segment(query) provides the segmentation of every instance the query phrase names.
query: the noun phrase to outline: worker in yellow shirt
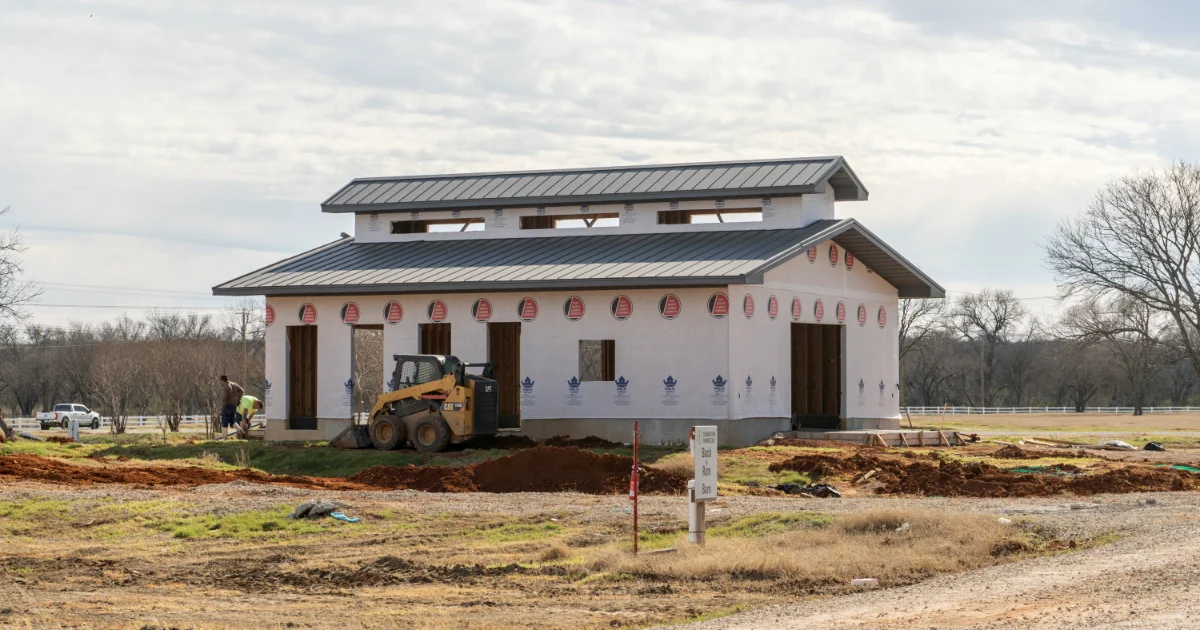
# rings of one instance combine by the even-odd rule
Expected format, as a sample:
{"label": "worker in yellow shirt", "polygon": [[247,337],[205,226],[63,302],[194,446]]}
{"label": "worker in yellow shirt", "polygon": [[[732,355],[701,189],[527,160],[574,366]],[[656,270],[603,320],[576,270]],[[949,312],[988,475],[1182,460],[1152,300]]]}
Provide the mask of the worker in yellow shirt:
{"label": "worker in yellow shirt", "polygon": [[248,395],[242,395],[236,411],[238,419],[238,428],[237,433],[239,438],[245,439],[249,429],[252,419],[258,411],[264,408],[263,402],[255,397]]}

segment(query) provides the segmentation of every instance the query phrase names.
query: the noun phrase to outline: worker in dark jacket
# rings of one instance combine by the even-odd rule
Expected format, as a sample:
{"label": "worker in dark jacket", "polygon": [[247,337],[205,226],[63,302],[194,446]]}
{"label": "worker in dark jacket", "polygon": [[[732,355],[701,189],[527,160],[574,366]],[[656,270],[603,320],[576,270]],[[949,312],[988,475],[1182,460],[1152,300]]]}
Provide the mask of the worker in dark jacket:
{"label": "worker in dark jacket", "polygon": [[221,418],[221,425],[222,429],[221,434],[217,439],[224,439],[227,428],[236,426],[237,422],[236,413],[237,406],[244,394],[244,389],[239,385],[230,381],[226,375],[220,375],[220,393],[222,401]]}

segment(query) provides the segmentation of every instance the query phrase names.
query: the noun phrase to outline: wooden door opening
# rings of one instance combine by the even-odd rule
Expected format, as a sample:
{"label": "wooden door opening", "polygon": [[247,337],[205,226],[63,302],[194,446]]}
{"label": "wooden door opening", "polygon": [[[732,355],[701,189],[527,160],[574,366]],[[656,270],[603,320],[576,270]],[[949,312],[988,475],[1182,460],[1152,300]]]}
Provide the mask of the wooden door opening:
{"label": "wooden door opening", "polygon": [[840,429],[842,392],[841,355],[841,326],[793,323],[791,327],[791,380],[792,414],[797,426],[805,428]]}
{"label": "wooden door opening", "polygon": [[420,345],[420,354],[427,354],[447,356],[452,354],[451,347],[451,323],[429,323],[419,325]]}
{"label": "wooden door opening", "polygon": [[351,342],[353,383],[352,412],[356,417],[368,413],[384,390],[385,372],[383,353],[383,325],[360,325],[352,327],[352,337]]}
{"label": "wooden door opening", "polygon": [[499,429],[513,429],[520,428],[520,393],[521,365],[520,356],[521,322],[506,323],[488,323],[488,361],[492,363],[493,374],[499,385]]}
{"label": "wooden door opening", "polygon": [[317,334],[318,330],[316,326],[293,326],[287,328],[288,352],[288,430],[314,430],[318,429],[317,416]]}

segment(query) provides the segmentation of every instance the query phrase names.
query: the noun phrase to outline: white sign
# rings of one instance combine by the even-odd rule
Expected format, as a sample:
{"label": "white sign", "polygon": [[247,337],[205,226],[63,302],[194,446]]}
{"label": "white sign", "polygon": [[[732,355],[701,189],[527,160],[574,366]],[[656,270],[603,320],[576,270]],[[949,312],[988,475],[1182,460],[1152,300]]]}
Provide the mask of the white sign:
{"label": "white sign", "polygon": [[693,430],[694,439],[693,444],[693,455],[695,463],[695,501],[708,501],[717,499],[717,450],[718,439],[716,426],[695,426]]}

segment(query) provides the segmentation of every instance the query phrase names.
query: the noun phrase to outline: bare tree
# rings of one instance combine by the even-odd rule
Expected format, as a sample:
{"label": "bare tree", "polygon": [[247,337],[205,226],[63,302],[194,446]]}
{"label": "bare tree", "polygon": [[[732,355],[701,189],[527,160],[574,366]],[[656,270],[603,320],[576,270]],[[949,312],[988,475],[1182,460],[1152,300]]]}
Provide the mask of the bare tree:
{"label": "bare tree", "polygon": [[1083,295],[1132,300],[1157,313],[1164,314],[1195,370],[1200,370],[1200,166],[1179,162],[1161,171],[1138,172],[1111,183],[1101,190],[1081,216],[1063,221],[1044,246],[1047,262],[1056,273],[1064,296]]}
{"label": "bare tree", "polygon": [[1098,344],[1109,352],[1124,376],[1134,404],[1134,415],[1140,415],[1155,376],[1166,366],[1176,361],[1165,341],[1169,333],[1169,329],[1162,315],[1130,297],[1122,296],[1108,301],[1093,298],[1072,306],[1062,320],[1064,329],[1071,332],[1076,338]]}
{"label": "bare tree", "polygon": [[137,408],[142,398],[147,392],[146,373],[141,354],[142,349],[128,342],[115,342],[98,346],[91,372],[91,380],[94,399],[102,413],[110,417],[110,431],[114,434],[121,434],[125,432],[130,411]]}
{"label": "bare tree", "polygon": [[[42,292],[40,286],[33,282],[20,280],[24,270],[17,257],[27,249],[18,229],[7,233],[0,233],[0,319],[10,319],[25,320],[28,315],[24,308],[28,303],[38,298]],[[0,216],[7,214],[11,209],[7,206],[0,212]]]}
{"label": "bare tree", "polygon": [[996,380],[993,376],[995,369],[997,349],[1008,342],[1010,336],[1027,316],[1026,309],[1010,290],[998,290],[985,288],[979,294],[965,294],[957,300],[950,314],[956,333],[975,347],[978,361],[978,398],[975,404],[990,407],[997,391]]}

